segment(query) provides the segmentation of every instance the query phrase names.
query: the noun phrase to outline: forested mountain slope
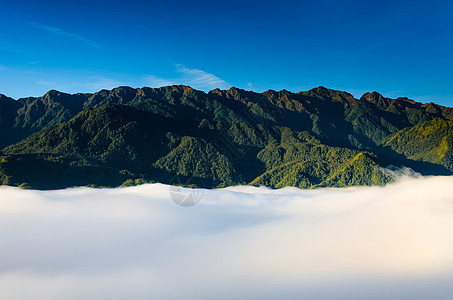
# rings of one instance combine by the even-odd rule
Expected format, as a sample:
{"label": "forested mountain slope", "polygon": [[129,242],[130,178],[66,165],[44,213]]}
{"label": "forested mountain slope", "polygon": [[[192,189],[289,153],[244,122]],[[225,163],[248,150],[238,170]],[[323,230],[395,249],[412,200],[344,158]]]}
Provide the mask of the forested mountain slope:
{"label": "forested mountain slope", "polygon": [[437,118],[432,120],[424,122],[415,126],[404,129],[391,136],[385,141],[384,146],[389,148],[398,153],[403,155],[412,160],[419,160],[444,165],[448,170],[453,171],[453,121]]}
{"label": "forested mountain slope", "polygon": [[[40,97],[14,100],[0,94],[0,143],[4,146],[0,158],[0,177],[3,184],[28,186],[36,188],[59,188],[78,185],[111,186],[148,182],[175,183],[175,178],[183,184],[208,187],[242,184],[266,185],[273,187],[295,186],[303,188],[384,184],[392,179],[381,169],[388,164],[405,164],[409,162],[421,162],[419,172],[426,166],[452,171],[450,149],[452,109],[431,103],[423,104],[405,98],[389,99],[375,92],[364,94],[359,100],[346,92],[332,90],[321,87],[298,93],[271,90],[259,93],[233,88],[226,90],[217,89],[206,93],[184,86],[169,86],[161,88],[140,88],[120,87],[91,94],[68,94],[51,91]],[[410,149],[421,143],[424,147],[417,153]]]}

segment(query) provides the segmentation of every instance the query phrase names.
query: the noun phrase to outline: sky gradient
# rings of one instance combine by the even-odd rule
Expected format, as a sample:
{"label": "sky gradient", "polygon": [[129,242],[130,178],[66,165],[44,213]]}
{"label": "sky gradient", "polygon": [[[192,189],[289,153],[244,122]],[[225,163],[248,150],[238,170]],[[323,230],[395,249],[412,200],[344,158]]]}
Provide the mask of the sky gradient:
{"label": "sky gradient", "polygon": [[276,1],[140,1],[132,0],[125,2],[97,1],[2,1],[0,12],[0,93],[15,98],[41,95],[52,88],[66,92],[94,92],[104,88],[109,89],[120,85],[157,87],[172,84],[185,84],[207,91],[214,88],[228,88],[232,86],[260,92],[268,89],[298,91],[320,86],[348,91],[358,98],[365,92],[375,90],[388,97],[405,96],[423,102],[434,102],[453,107],[453,4],[446,1],[288,1],[284,0]]}

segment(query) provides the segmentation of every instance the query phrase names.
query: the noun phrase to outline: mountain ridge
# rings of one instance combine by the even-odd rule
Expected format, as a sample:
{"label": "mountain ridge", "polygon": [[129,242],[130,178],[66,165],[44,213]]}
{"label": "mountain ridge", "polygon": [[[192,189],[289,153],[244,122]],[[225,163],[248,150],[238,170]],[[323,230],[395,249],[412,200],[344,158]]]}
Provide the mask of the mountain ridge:
{"label": "mountain ridge", "polygon": [[[122,87],[90,93],[68,94],[52,90],[40,97],[15,100],[0,95],[0,142],[4,148],[1,155],[0,172],[3,184],[20,185],[42,188],[58,188],[75,185],[103,185],[116,186],[125,182],[141,182],[156,181],[171,183],[172,178],[179,176],[188,179],[196,186],[215,187],[238,184],[264,184],[272,187],[295,186],[306,188],[325,186],[372,185],[390,182],[389,175],[379,171],[387,163],[396,164],[401,163],[414,165],[423,173],[425,166],[435,170],[450,170],[450,156],[440,161],[434,155],[429,161],[419,156],[411,156],[399,148],[411,147],[410,139],[418,138],[406,129],[438,119],[453,120],[453,109],[432,103],[421,103],[405,98],[389,99],[376,92],[365,93],[359,100],[347,92],[332,90],[321,86],[310,90],[293,93],[286,90],[258,93],[233,87],[227,90],[214,89],[206,93],[182,84],[158,88],[140,88]],[[34,169],[35,179],[21,180],[28,177],[26,164],[32,164],[35,159],[36,164],[66,169],[68,174],[58,179],[49,179],[49,183],[36,180],[44,170]],[[434,132],[425,137],[434,148],[439,147],[439,135],[449,135],[450,131]],[[397,146],[388,143],[389,138],[398,134],[409,138],[406,144]],[[91,174],[86,181],[77,170]]]}

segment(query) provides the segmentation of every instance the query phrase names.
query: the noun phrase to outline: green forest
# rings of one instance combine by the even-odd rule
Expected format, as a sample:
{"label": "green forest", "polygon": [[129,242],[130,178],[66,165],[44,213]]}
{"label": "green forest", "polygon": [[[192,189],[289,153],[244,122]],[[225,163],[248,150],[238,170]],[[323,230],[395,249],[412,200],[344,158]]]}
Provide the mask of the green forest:
{"label": "green forest", "polygon": [[422,174],[439,175],[453,173],[452,137],[453,109],[432,103],[424,104],[405,98],[391,99],[374,92],[364,94],[359,100],[346,92],[319,87],[308,91],[294,93],[284,90],[259,93],[233,88],[226,90],[215,89],[207,93],[182,85],[157,88],[140,88],[120,87],[91,94],[67,94],[52,90],[41,97],[12,99],[0,94],[0,180],[3,185],[37,189],[57,189],[76,186],[105,187],[127,186],[155,182],[196,187],[214,188],[235,185],[263,185],[275,188],[290,186],[304,188],[382,185],[395,180],[384,168],[388,166],[407,166]]}

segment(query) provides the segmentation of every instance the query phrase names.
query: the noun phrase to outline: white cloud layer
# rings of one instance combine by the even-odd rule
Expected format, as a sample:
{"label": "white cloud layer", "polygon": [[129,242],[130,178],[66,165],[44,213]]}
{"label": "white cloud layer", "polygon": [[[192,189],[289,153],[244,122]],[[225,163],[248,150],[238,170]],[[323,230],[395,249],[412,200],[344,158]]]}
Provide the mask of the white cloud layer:
{"label": "white cloud layer", "polygon": [[191,208],[182,208],[171,202],[168,185],[156,184],[125,188],[100,190],[80,188],[57,191],[34,191],[5,187],[0,188],[0,288],[3,299],[337,299],[452,299],[453,247],[453,177],[409,178],[386,187],[308,190],[289,188],[278,190],[248,187],[236,187],[219,190],[205,190],[201,203]]}

